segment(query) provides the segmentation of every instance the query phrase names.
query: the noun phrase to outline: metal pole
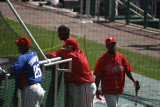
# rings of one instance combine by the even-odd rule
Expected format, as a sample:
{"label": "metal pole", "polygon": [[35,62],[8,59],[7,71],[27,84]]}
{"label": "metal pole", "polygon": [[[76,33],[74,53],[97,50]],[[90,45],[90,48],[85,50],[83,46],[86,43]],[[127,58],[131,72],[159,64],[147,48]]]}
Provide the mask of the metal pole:
{"label": "metal pole", "polygon": [[82,21],[83,11],[83,0],[81,0],[80,7],[80,21]]}
{"label": "metal pole", "polygon": [[86,0],[86,21],[89,21],[90,9],[90,0]]}
{"label": "metal pole", "polygon": [[55,85],[54,93],[55,91],[54,96],[54,103],[53,107],[57,107],[57,90],[58,86],[57,88],[58,84],[58,70],[59,64],[56,64],[55,69],[55,83],[54,87]]}
{"label": "metal pole", "polygon": [[159,21],[158,26],[159,24],[158,28],[160,29],[160,19],[159,17]]}
{"label": "metal pole", "polygon": [[36,46],[43,57],[45,59],[47,59],[43,52],[42,51],[39,46],[36,42],[32,35],[28,29],[25,25],[24,23],[14,8],[9,0],[6,0],[9,6],[19,21],[23,27],[24,29],[30,37],[33,42]]}
{"label": "metal pole", "polygon": [[[154,17],[158,16],[157,15],[157,5],[156,1],[154,1],[155,5],[154,11],[155,15]],[[153,8],[153,7],[152,6],[152,8]]]}
{"label": "metal pole", "polygon": [[21,99],[21,89],[17,89],[17,99],[18,97],[17,107],[21,107],[22,100]]}
{"label": "metal pole", "polygon": [[72,61],[72,58],[67,59],[63,60],[50,63],[44,64],[44,66],[47,66],[45,67],[57,64],[63,63],[67,62]]}
{"label": "metal pole", "polygon": [[60,58],[62,57],[58,57],[54,58],[46,60],[43,60],[38,63],[41,65],[49,62],[47,61],[49,60],[51,62],[57,61],[62,59]]}
{"label": "metal pole", "polygon": [[88,4],[89,6],[88,1],[90,0],[86,0],[86,4],[85,13],[85,21],[88,21]]}
{"label": "metal pole", "polygon": [[72,61],[70,61],[69,64],[69,72],[72,72]]}
{"label": "metal pole", "polygon": [[42,79],[45,79],[45,67],[46,66],[42,65]]}
{"label": "metal pole", "polygon": [[148,4],[148,0],[144,0],[144,28],[148,27],[147,26],[147,14],[148,6],[147,8]]}
{"label": "metal pole", "polygon": [[114,21],[115,19],[115,12],[116,6],[115,8],[116,2],[116,0],[111,0],[112,4],[111,4],[112,6],[111,10],[112,9],[111,17],[111,21]]}
{"label": "metal pole", "polygon": [[127,0],[127,6],[125,7],[127,7],[126,20],[126,24],[128,25],[129,24],[130,12],[130,0]]}
{"label": "metal pole", "polygon": [[99,12],[100,4],[100,0],[97,0],[97,20],[99,23]]}
{"label": "metal pole", "polygon": [[5,89],[8,90],[8,79],[10,75],[11,74],[5,74]]}

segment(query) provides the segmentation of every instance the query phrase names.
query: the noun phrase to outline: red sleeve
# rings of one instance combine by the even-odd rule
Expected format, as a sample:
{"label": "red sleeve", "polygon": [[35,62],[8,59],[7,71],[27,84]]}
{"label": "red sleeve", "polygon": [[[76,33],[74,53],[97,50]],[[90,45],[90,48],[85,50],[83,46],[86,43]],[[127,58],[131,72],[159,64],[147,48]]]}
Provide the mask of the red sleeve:
{"label": "red sleeve", "polygon": [[57,56],[55,57],[61,57],[65,59],[65,53],[64,49],[60,49],[55,52],[53,53]]}
{"label": "red sleeve", "polygon": [[50,52],[46,54],[47,56],[56,57],[64,57],[65,56],[64,52],[65,53],[64,49],[61,49],[57,50],[57,52]]}
{"label": "red sleeve", "polygon": [[123,60],[123,65],[125,68],[125,70],[123,71],[128,72],[133,70],[130,64],[126,58],[123,56],[125,55],[122,56]]}
{"label": "red sleeve", "polygon": [[104,68],[105,68],[103,62],[102,58],[99,58],[96,64],[93,74],[94,75],[98,77],[102,77],[103,76]]}

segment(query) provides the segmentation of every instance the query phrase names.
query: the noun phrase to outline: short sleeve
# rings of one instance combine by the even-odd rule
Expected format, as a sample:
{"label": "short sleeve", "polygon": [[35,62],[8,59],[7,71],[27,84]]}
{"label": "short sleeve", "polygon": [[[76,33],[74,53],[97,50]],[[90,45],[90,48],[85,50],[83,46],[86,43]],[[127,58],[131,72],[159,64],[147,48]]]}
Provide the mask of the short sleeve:
{"label": "short sleeve", "polygon": [[55,52],[53,53],[57,56],[55,57],[63,57],[64,55],[64,49],[60,49]]}
{"label": "short sleeve", "polygon": [[16,74],[17,75],[19,75],[22,70],[23,72],[23,68],[25,64],[25,63],[24,59],[21,57],[19,57],[14,64],[10,67]]}
{"label": "short sleeve", "polygon": [[96,64],[93,74],[94,75],[98,77],[102,77],[104,70],[105,67],[104,66],[102,58],[99,58]]}
{"label": "short sleeve", "polygon": [[124,71],[125,69],[125,72],[132,71],[133,70],[130,64],[127,59],[123,56],[122,55],[123,59],[123,66],[125,67]]}

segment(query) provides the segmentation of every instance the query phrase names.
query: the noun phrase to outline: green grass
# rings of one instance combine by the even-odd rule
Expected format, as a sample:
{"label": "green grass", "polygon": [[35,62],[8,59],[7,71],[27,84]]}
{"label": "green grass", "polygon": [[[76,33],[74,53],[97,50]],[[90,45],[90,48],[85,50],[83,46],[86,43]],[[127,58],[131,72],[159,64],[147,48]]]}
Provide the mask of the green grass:
{"label": "green grass", "polygon": [[[131,65],[133,69],[133,72],[135,72],[142,75],[158,80],[160,80],[160,59],[158,59],[144,55],[126,50],[121,49],[117,48],[117,52],[122,53],[127,58]],[[78,42],[82,50],[86,53],[91,69],[92,70],[94,70],[95,65],[99,57],[103,55],[107,50],[104,44],[101,44],[94,41],[88,40],[86,40],[86,46],[87,51],[85,51],[84,39],[83,38],[79,38],[73,35],[72,35]],[[27,26],[33,36],[45,54],[48,52],[52,51],[53,33],[53,31],[44,29],[42,28],[27,24]],[[20,24],[14,21],[10,21],[10,19],[8,22],[10,25],[19,36],[25,35],[23,36],[26,36],[27,35],[25,31],[23,29]],[[58,49],[62,48],[62,46],[56,32],[54,39],[54,46],[53,51],[57,51]],[[14,52],[9,52],[12,53],[18,53],[16,49]],[[12,40],[12,43],[8,44],[13,46],[13,41],[15,40]],[[9,35],[5,35],[9,37],[11,36]],[[0,53],[1,56],[4,53]],[[35,47],[33,44],[32,42],[33,47]]]}

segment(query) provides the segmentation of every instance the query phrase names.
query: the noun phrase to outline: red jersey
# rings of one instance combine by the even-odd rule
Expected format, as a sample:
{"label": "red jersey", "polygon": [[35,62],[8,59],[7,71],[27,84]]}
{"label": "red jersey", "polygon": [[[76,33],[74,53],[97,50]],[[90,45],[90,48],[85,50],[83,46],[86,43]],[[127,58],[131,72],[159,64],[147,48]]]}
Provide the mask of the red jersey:
{"label": "red jersey", "polygon": [[[53,53],[57,56],[55,57],[62,57],[64,59],[72,58],[72,72],[70,73],[69,74],[68,80],[66,77],[66,72],[65,75],[65,83],[66,81],[68,82],[72,82],[76,84],[77,86],[84,83],[85,82],[94,82],[94,79],[91,73],[91,72],[88,62],[87,58],[84,53],[83,51],[79,50],[71,52],[67,52],[63,49],[60,49],[56,52]],[[66,69],[66,66],[65,67]]]}
{"label": "red jersey", "polygon": [[[70,37],[66,40],[71,40],[75,38],[72,37]],[[80,47],[78,43],[77,49],[80,50]],[[63,45],[63,49],[64,47],[66,45]]]}
{"label": "red jersey", "polygon": [[116,54],[112,56],[107,52],[102,56],[100,57],[95,67],[93,75],[94,74],[96,76],[101,78],[101,89],[103,94],[108,94],[112,95],[116,94],[120,94],[124,92],[125,78],[125,73],[128,72],[132,71],[132,67],[131,66],[127,60],[124,56],[124,55],[121,54],[116,52]]}

